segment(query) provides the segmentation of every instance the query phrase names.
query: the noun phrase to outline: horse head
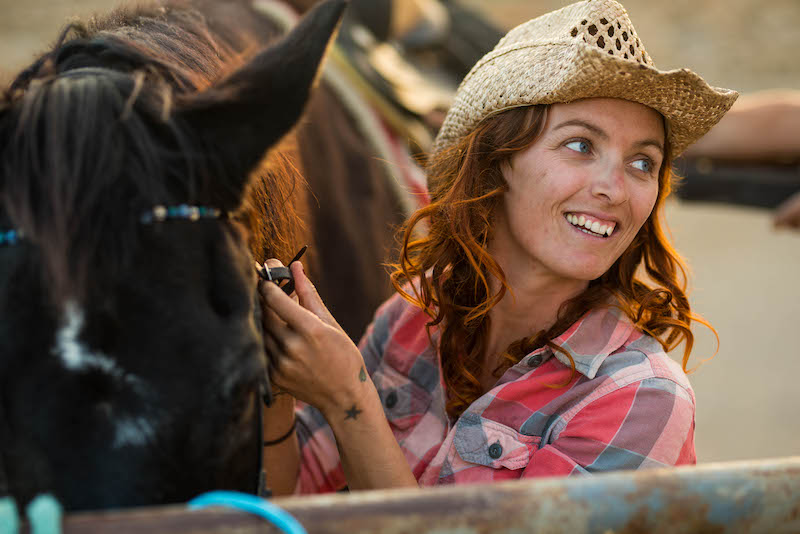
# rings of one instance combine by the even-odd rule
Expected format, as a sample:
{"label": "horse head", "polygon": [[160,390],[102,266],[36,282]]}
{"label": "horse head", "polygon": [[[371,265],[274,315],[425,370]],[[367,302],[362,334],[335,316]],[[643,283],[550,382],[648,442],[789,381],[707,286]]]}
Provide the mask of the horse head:
{"label": "horse head", "polygon": [[179,502],[208,489],[227,488],[255,492],[261,451],[257,405],[266,383],[266,357],[261,339],[253,259],[248,248],[248,229],[239,216],[252,175],[267,151],[290,130],[300,115],[345,2],[334,0],[317,7],[284,39],[208,84],[195,83],[197,90],[181,90],[177,72],[133,47],[122,47],[119,35],[101,33],[63,43],[20,76],[0,99],[0,388],[0,487],[24,503],[40,492],[52,492],[69,510]]}

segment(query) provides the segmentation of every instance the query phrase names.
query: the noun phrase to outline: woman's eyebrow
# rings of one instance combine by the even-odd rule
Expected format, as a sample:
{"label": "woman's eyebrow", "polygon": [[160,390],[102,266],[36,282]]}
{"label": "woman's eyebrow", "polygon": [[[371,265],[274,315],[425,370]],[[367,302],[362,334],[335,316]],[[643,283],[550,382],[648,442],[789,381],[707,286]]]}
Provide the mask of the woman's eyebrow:
{"label": "woman's eyebrow", "polygon": [[654,139],[647,139],[637,143],[636,146],[638,148],[643,148],[648,146],[652,146],[659,150],[663,156],[665,151],[664,148],[663,143]]}
{"label": "woman's eyebrow", "polygon": [[578,119],[572,119],[561,123],[553,128],[552,131],[555,131],[566,127],[573,126],[577,126],[585,128],[594,133],[600,137],[605,140],[609,138],[609,136],[604,130],[597,126],[591,123]]}

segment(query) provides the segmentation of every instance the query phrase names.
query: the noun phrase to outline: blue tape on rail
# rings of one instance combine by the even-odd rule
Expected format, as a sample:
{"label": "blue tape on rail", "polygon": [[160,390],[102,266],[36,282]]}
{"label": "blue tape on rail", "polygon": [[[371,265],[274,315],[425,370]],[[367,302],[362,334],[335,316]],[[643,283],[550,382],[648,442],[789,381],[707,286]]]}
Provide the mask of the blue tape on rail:
{"label": "blue tape on rail", "polygon": [[250,494],[228,491],[212,491],[198,496],[187,503],[190,509],[198,509],[213,506],[224,506],[257,515],[269,521],[280,530],[287,534],[307,534],[305,528],[289,513],[265,500]]}

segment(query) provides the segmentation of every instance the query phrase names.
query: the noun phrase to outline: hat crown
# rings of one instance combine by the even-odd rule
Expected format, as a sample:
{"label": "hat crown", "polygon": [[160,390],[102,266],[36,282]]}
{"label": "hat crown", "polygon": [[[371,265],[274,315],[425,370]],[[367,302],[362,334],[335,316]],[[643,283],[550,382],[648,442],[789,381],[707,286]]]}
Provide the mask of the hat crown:
{"label": "hat crown", "polygon": [[585,0],[546,14],[522,24],[511,30],[495,47],[496,52],[530,44],[582,42],[619,58],[638,62],[653,67],[654,63],[642,44],[624,7],[614,0]]}
{"label": "hat crown", "polygon": [[584,0],[524,23],[511,30],[494,49],[478,61],[461,83],[435,142],[434,151],[442,151],[470,132],[484,119],[516,107],[565,103],[586,98],[617,98],[640,103],[655,110],[665,117],[669,128],[667,133],[673,155],[679,154],[716,124],[739,95],[734,91],[711,87],[698,75],[687,69],[659,71],[645,50],[623,6],[613,0]]}

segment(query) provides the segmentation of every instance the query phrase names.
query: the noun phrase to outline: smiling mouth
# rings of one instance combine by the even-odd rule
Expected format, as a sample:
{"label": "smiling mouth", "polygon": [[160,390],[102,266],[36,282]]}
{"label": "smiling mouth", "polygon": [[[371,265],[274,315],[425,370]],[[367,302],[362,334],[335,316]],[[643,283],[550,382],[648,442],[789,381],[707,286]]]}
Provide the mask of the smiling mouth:
{"label": "smiling mouth", "polygon": [[598,221],[584,215],[579,215],[571,213],[566,213],[565,218],[568,222],[585,233],[598,237],[607,238],[611,236],[616,227],[616,223],[607,223]]}

